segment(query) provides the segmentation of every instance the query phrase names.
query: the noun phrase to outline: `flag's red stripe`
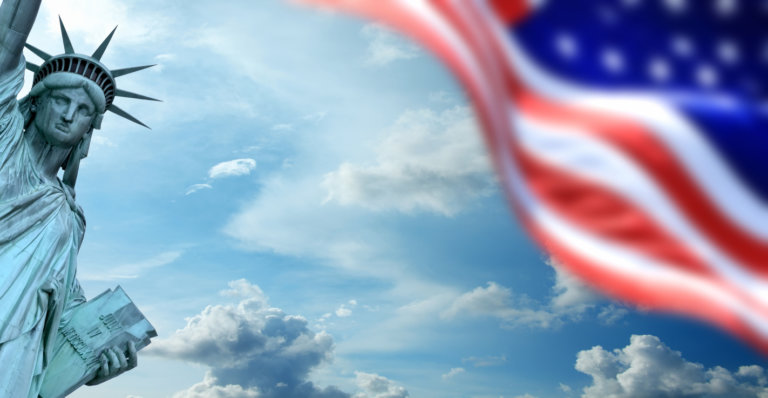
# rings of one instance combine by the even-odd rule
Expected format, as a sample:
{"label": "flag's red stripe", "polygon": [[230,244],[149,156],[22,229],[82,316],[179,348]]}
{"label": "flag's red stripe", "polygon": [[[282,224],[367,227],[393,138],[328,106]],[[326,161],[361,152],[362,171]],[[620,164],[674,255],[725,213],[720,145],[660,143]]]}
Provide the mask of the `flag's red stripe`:
{"label": "flag's red stripe", "polygon": [[490,0],[490,3],[494,10],[501,20],[508,24],[513,24],[523,19],[530,11],[530,6],[527,0]]}
{"label": "flag's red stripe", "polygon": [[508,149],[513,153],[528,184],[539,200],[558,213],[559,215],[586,230],[662,262],[671,264],[696,274],[712,276],[713,272],[706,263],[660,225],[642,209],[603,186],[589,181],[584,178],[551,165],[544,161],[538,159],[523,149],[512,146]]}

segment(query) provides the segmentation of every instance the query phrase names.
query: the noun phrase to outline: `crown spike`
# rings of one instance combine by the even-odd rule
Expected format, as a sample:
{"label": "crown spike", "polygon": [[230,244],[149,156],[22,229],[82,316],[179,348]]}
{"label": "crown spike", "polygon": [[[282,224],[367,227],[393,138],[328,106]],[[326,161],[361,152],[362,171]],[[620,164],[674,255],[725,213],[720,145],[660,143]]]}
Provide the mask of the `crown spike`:
{"label": "crown spike", "polygon": [[59,17],[59,18],[61,33],[63,41],[64,49],[66,54],[71,54],[75,53],[74,49],[69,37],[62,20],[60,16]]}
{"label": "crown spike", "polygon": [[33,53],[45,61],[49,60],[52,56],[41,50],[27,43],[25,45],[26,49],[27,48]]}
{"label": "crown spike", "polygon": [[107,110],[133,122],[149,129],[152,129],[134,117],[118,107],[113,104],[112,104],[107,107]]}
{"label": "crown spike", "polygon": [[34,73],[37,73],[40,69],[40,67],[39,66],[29,62],[26,62],[26,68]]}
{"label": "crown spike", "polygon": [[138,99],[154,101],[161,102],[163,101],[157,99],[146,96],[131,92],[119,89],[115,89],[115,95],[117,96]]}
{"label": "crown spike", "polygon": [[97,49],[93,54],[92,57],[93,58],[97,60],[100,60],[109,44],[117,28],[117,25],[110,33]]}
{"label": "crown spike", "polygon": [[122,76],[139,71],[145,69],[155,66],[157,65],[155,64],[151,64],[153,65],[147,65],[127,68],[117,69],[111,71],[112,75],[116,78]]}

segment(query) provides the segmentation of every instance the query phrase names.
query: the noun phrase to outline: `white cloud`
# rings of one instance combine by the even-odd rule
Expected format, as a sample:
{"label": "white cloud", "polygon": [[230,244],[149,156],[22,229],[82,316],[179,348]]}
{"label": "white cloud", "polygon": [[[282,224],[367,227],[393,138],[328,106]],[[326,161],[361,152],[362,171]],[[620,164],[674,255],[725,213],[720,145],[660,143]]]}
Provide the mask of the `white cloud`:
{"label": "white cloud", "polygon": [[584,388],[582,397],[587,398],[597,397],[626,398],[655,397],[729,397],[733,398],[748,397],[768,398],[768,388],[766,384],[766,372],[762,367],[755,365],[740,367],[738,371],[733,373],[719,366],[707,369],[703,365],[685,360],[680,352],[672,350],[657,337],[650,335],[633,335],[630,339],[630,344],[624,348],[607,351],[600,346],[578,352],[575,368],[592,377],[592,384]]}
{"label": "white cloud", "polygon": [[465,373],[465,369],[460,367],[456,368],[452,368],[446,373],[441,376],[443,380],[447,380],[453,378],[458,375],[464,373]]}
{"label": "white cloud", "polygon": [[195,184],[189,187],[188,187],[186,192],[185,195],[190,195],[198,191],[206,189],[212,189],[212,186],[209,184]]}
{"label": "white cloud", "polygon": [[348,317],[352,315],[352,310],[348,308],[347,308],[343,305],[341,305],[335,312],[336,316],[341,317]]}
{"label": "white cloud", "polygon": [[519,297],[515,300],[510,289],[499,285],[494,282],[488,282],[487,287],[478,287],[471,291],[463,294],[456,298],[446,310],[441,313],[442,318],[451,319],[459,317],[469,317],[488,316],[500,319],[505,327],[511,327],[521,325],[527,325],[537,327],[551,327],[558,318],[556,314],[545,309],[539,309],[529,308],[530,301],[524,297]]}
{"label": "white cloud", "polygon": [[357,301],[353,299],[344,304],[341,304],[337,310],[335,312],[336,316],[339,317],[348,317],[352,315],[352,308],[356,307],[357,305]]}
{"label": "white cloud", "polygon": [[279,131],[289,131],[293,129],[293,125],[288,123],[280,123],[272,126],[272,130]]}
{"label": "white cloud", "polygon": [[102,270],[94,271],[89,268],[83,269],[78,278],[83,281],[107,281],[121,279],[135,279],[150,270],[170,264],[177,260],[184,253],[181,251],[167,251],[142,261],[114,266],[106,265],[101,264]]}
{"label": "white cloud", "polygon": [[420,53],[418,47],[390,30],[377,24],[368,24],[363,27],[361,31],[362,35],[369,40],[365,63],[376,66],[385,66],[395,61],[416,58]]}
{"label": "white cloud", "polygon": [[563,383],[559,383],[559,389],[564,392],[567,393],[568,393],[572,392],[572,388],[568,385]]}
{"label": "white cloud", "polygon": [[327,201],[334,201],[344,205],[359,205],[372,210],[396,210],[408,213],[421,210],[450,216],[456,214],[477,198],[489,195],[494,191],[495,185],[487,155],[481,145],[481,139],[470,111],[467,107],[457,107],[440,112],[425,109],[405,112],[398,120],[385,139],[378,144],[376,163],[367,165],[344,163],[336,170],[326,175],[323,183],[328,192]]}
{"label": "white cloud", "polygon": [[395,382],[377,374],[360,372],[355,372],[357,385],[362,391],[354,395],[354,398],[405,398],[410,396],[407,390],[403,387],[396,384]]}
{"label": "white cloud", "polygon": [[256,304],[261,307],[267,307],[268,301],[267,297],[258,285],[252,284],[243,278],[238,280],[228,282],[229,289],[220,292],[221,296],[230,297],[241,298],[249,300],[252,304]]}
{"label": "white cloud", "polygon": [[178,398],[205,397],[294,397],[333,397],[346,398],[350,396],[333,387],[322,389],[307,380],[310,371],[330,358],[334,347],[332,337],[325,332],[315,333],[309,330],[307,322],[303,317],[285,314],[282,310],[268,306],[267,300],[260,288],[244,280],[230,282],[230,288],[221,293],[244,298],[236,305],[224,305],[208,306],[199,314],[188,319],[187,325],[169,337],[155,342],[146,352],[154,355],[201,364],[211,368],[208,375],[202,382],[176,394]]}
{"label": "white cloud", "polygon": [[236,159],[219,163],[213,166],[208,172],[208,176],[213,179],[236,176],[249,175],[256,167],[256,160],[248,158],[244,158],[242,159]]}

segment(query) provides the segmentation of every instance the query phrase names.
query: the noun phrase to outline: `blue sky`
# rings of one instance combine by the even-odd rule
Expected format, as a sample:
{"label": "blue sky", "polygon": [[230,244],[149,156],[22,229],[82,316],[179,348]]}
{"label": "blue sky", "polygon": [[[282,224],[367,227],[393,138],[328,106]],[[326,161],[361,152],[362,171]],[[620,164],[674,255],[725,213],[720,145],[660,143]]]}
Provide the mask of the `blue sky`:
{"label": "blue sky", "polygon": [[636,311],[598,297],[565,274],[557,273],[521,229],[496,185],[471,111],[461,89],[443,67],[419,47],[379,27],[341,15],[292,6],[277,0],[210,2],[56,0],[44,2],[30,41],[47,52],[61,51],[56,15],[61,15],[78,50],[90,54],[115,25],[120,25],[103,62],[113,68],[155,63],[158,67],[118,79],[120,88],[164,99],[158,104],[120,98],[117,104],[152,127],[151,131],[108,114],[81,169],[77,192],[87,218],[87,232],[79,258],[79,276],[89,298],[116,284],[122,285],[161,334],[140,356],[140,367],[101,386],[81,388],[74,397],[357,397],[501,397],[654,396],[756,396],[767,393],[764,359],[735,339],[699,322]]}

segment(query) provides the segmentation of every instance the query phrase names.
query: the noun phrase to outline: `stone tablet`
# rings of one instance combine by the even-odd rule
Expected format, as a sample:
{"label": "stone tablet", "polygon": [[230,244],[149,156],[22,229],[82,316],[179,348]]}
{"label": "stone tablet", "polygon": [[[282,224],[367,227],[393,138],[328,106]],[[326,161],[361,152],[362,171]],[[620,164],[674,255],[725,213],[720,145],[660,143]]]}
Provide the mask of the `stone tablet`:
{"label": "stone tablet", "polygon": [[112,290],[107,290],[95,298],[75,308],[69,322],[61,325],[59,332],[63,337],[54,352],[45,381],[40,392],[40,398],[55,398],[65,396],[92,379],[99,369],[101,362],[99,357],[105,349],[116,346],[126,347],[129,340],[133,342],[138,351],[150,343],[150,338],[158,336],[155,330],[119,285]]}

